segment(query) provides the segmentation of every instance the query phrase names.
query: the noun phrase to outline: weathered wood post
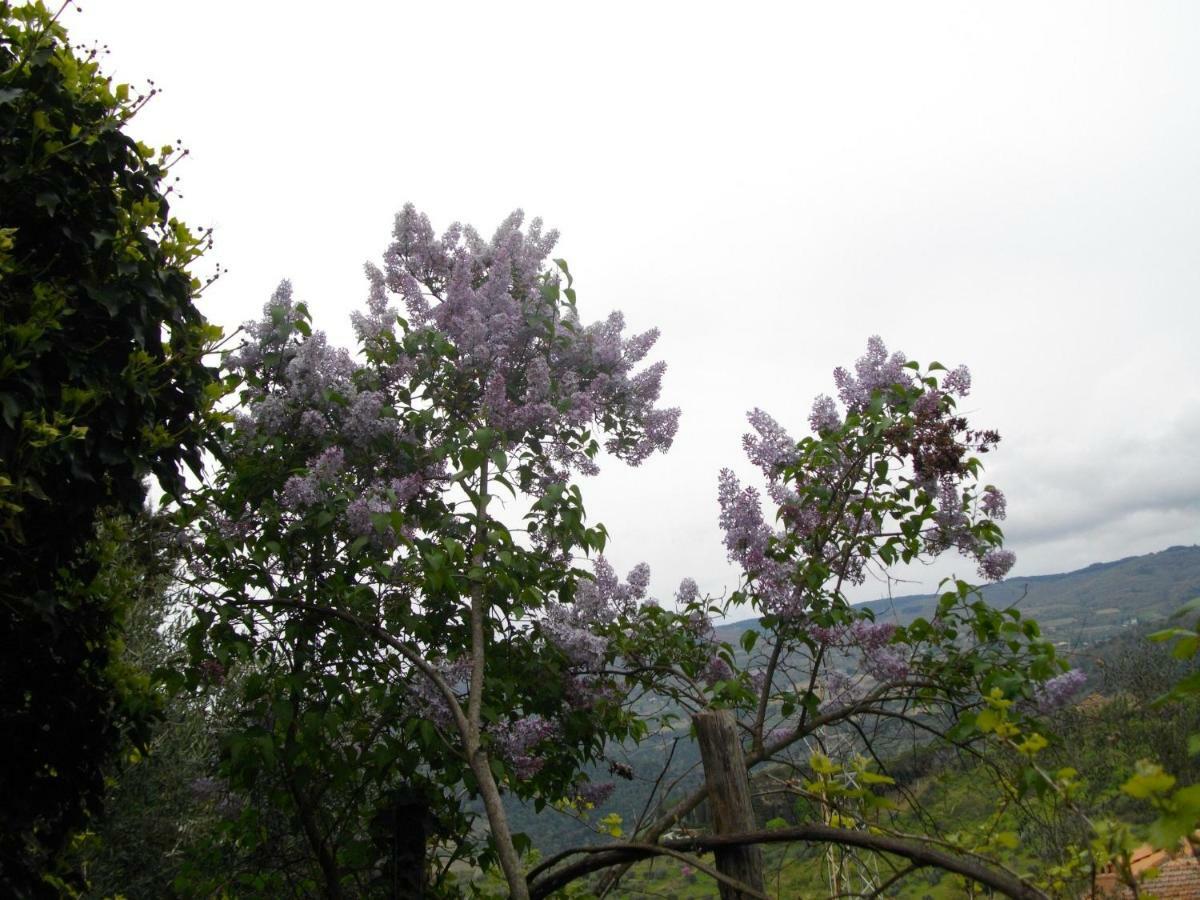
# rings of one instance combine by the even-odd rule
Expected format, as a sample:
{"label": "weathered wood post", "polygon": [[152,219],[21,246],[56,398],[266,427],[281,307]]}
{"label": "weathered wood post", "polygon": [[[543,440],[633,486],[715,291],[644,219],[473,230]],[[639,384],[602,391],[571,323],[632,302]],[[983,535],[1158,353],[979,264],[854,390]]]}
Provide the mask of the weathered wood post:
{"label": "weathered wood post", "polygon": [[372,821],[372,829],[378,842],[386,847],[388,861],[384,870],[388,885],[385,896],[399,900],[420,900],[425,897],[428,886],[426,882],[427,867],[426,862],[427,844],[431,831],[436,823],[431,814],[429,799],[417,790],[402,787],[392,791],[387,803],[377,812]]}
{"label": "weathered wood post", "polygon": [[[730,834],[748,832],[756,829],[748,776],[733,714],[730,710],[712,710],[694,714],[693,720],[697,733],[708,792],[708,800],[714,834]],[[761,848],[755,845],[717,849],[715,854],[717,870],[760,892],[764,892],[763,863]],[[722,900],[750,900],[750,896],[721,882],[719,889]]]}

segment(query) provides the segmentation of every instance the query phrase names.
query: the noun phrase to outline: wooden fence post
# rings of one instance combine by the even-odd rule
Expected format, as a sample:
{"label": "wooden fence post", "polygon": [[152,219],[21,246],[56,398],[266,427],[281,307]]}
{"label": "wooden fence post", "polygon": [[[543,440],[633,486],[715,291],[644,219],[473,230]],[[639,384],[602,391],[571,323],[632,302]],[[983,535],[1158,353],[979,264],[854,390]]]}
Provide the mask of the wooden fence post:
{"label": "wooden fence post", "polygon": [[[756,829],[748,776],[733,714],[730,710],[710,710],[693,715],[698,738],[707,786],[713,833],[718,835],[749,832]],[[717,870],[760,892],[764,892],[763,863],[761,848],[756,845],[739,846],[715,850]],[[750,896],[721,882],[719,889],[722,900],[750,900]]]}

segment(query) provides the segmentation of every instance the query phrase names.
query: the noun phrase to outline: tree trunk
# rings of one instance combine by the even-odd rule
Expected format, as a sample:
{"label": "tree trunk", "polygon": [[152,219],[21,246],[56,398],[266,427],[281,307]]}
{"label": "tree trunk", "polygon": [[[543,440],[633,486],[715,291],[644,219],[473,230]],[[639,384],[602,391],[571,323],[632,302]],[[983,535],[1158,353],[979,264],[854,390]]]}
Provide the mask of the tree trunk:
{"label": "tree trunk", "polygon": [[471,768],[476,777],[490,827],[492,839],[510,891],[510,900],[529,900],[528,887],[518,854],[515,849],[498,787],[490,769],[488,756],[481,749],[471,755]]}
{"label": "tree trunk", "polygon": [[[750,832],[756,830],[748,776],[733,714],[728,710],[714,710],[696,714],[693,719],[696,728],[709,795],[708,802],[711,813],[713,833],[718,835]],[[756,844],[718,849],[716,853],[716,870],[760,892],[764,892],[763,861],[761,849]],[[748,900],[750,896],[723,883],[719,885],[721,900]]]}

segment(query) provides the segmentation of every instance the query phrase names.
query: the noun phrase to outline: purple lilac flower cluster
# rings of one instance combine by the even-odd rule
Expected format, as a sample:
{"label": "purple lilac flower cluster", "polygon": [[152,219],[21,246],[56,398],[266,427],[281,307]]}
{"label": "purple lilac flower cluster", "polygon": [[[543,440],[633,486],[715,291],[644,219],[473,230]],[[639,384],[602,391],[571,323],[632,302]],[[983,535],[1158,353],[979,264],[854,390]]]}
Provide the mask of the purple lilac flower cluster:
{"label": "purple lilac flower cluster", "polygon": [[995,520],[1003,520],[1006,516],[1006,499],[1004,493],[990,484],[985,489],[979,506],[987,516]]}
{"label": "purple lilac flower cluster", "polygon": [[715,644],[716,634],[712,619],[709,615],[702,611],[696,610],[689,613],[686,619],[680,622],[696,644]]}
{"label": "purple lilac flower cluster", "polygon": [[[453,733],[456,728],[455,719],[446,698],[430,679],[420,673],[414,673],[411,683],[410,703],[415,713],[432,722],[444,731]],[[470,675],[470,662],[464,658],[452,661],[441,660],[434,662],[433,666],[440,676],[457,694],[465,695]]]}
{"label": "purple lilac flower cluster", "polygon": [[808,631],[819,643],[845,650],[857,650],[861,655],[864,670],[879,682],[902,681],[909,673],[909,662],[897,645],[891,643],[898,629],[894,623],[873,621],[863,618],[849,624],[837,625],[829,627],[811,626]]}
{"label": "purple lilac flower cluster", "polygon": [[701,676],[706,687],[711,688],[719,682],[730,680],[733,676],[733,671],[725,659],[718,655],[713,655],[709,660],[704,669]]}
{"label": "purple lilac flower cluster", "polygon": [[1034,689],[1034,701],[1039,713],[1044,715],[1062,708],[1082,689],[1087,680],[1086,674],[1082,670],[1074,669],[1048,680]]}
{"label": "purple lilac flower cluster", "polygon": [[650,570],[648,564],[640,563],[630,571],[623,584],[609,562],[602,555],[593,562],[593,580],[581,581],[577,588],[573,604],[551,603],[540,625],[541,629],[555,646],[568,657],[572,664],[585,670],[597,669],[603,662],[610,642],[596,630],[613,622],[620,614],[633,612],[637,601],[644,598],[649,584]]}
{"label": "purple lilac flower cluster", "polygon": [[937,528],[929,542],[932,549],[939,550],[954,547],[969,553],[975,542],[970,530],[970,520],[957,484],[952,479],[944,479],[939,482],[934,482],[937,500],[937,509],[934,519]]}
{"label": "purple lilac flower cluster", "polygon": [[988,581],[1001,581],[1012,568],[1016,560],[1015,552],[1001,549],[991,549],[984,553],[979,562],[979,574]]}
{"label": "purple lilac flower cluster", "polygon": [[827,395],[821,394],[815,398],[809,417],[809,422],[811,429],[815,434],[819,435],[838,430],[842,425],[842,420],[835,401]]}
{"label": "purple lilac flower cluster", "polygon": [[331,447],[309,460],[307,470],[303,476],[297,475],[291,476],[285,484],[279,502],[285,509],[298,510],[321,503],[327,496],[327,490],[344,468],[344,453],[339,447]]}
{"label": "purple lilac flower cluster", "polygon": [[774,614],[787,617],[798,615],[803,611],[802,596],[791,583],[788,566],[768,555],[771,541],[778,536],[765,522],[758,491],[751,486],[743,487],[730,469],[722,469],[719,476],[718,500],[720,509],[720,525],[724,533],[724,542],[729,560],[737,563],[749,577],[755,578],[766,608]]}
{"label": "purple lilac flower cluster", "polygon": [[848,410],[857,412],[865,408],[869,402],[873,391],[884,390],[898,384],[911,385],[914,377],[911,371],[904,368],[906,361],[904,354],[899,352],[889,355],[883,342],[878,336],[872,336],[868,341],[867,353],[856,362],[854,376],[841,366],[834,370],[834,378],[840,398]]}
{"label": "purple lilac flower cluster", "polygon": [[962,397],[968,396],[971,388],[971,377],[969,369],[963,364],[945,374],[942,383],[942,389],[947,392]]}
{"label": "purple lilac flower cluster", "polygon": [[[564,304],[557,300],[559,281],[545,266],[558,234],[544,231],[538,219],[522,232],[523,214],[517,210],[502,223],[491,240],[486,242],[472,229],[455,223],[439,239],[427,218],[408,204],[396,218],[394,240],[385,255],[385,273],[370,276],[404,299],[412,327],[433,329],[445,336],[457,349],[459,363],[483,388],[481,401],[490,424],[506,432],[543,436],[560,465],[593,474],[596,464],[578,445],[568,444],[562,432],[603,422],[608,432],[606,449],[635,466],[655,451],[668,449],[677,429],[679,410],[657,408],[665,365],[660,362],[636,372],[658,337],[657,329],[625,338],[623,315],[614,312],[606,320],[585,327],[578,319],[573,301]],[[365,334],[378,334],[375,308],[355,324]]]}
{"label": "purple lilac flower cluster", "polygon": [[796,457],[796,442],[777,421],[760,409],[755,408],[746,416],[755,433],[743,435],[742,443],[747,456],[753,464],[766,472],[773,472],[795,461]]}
{"label": "purple lilac flower cluster", "polygon": [[577,710],[591,710],[601,701],[619,701],[619,695],[611,680],[584,672],[576,675],[568,675],[563,684],[565,699],[571,708]]}
{"label": "purple lilac flower cluster", "polygon": [[572,665],[587,670],[592,670],[602,665],[608,646],[608,639],[592,631],[588,624],[583,624],[579,616],[574,615],[571,607],[564,604],[551,604],[540,624],[541,629],[555,646],[566,656]]}
{"label": "purple lilac flower cluster", "polygon": [[844,708],[855,702],[861,698],[862,689],[861,681],[853,679],[846,673],[836,669],[828,669],[822,680],[822,698],[821,711],[828,714]]}
{"label": "purple lilac flower cluster", "polygon": [[896,633],[897,627],[894,623],[873,621],[863,618],[848,624],[841,624],[828,627],[814,625],[809,628],[809,632],[820,642],[834,646],[854,646],[869,652],[877,650],[890,642]]}
{"label": "purple lilac flower cluster", "polygon": [[676,602],[680,607],[685,607],[695,602],[699,595],[699,589],[696,581],[688,576],[682,579],[675,595]]}
{"label": "purple lilac flower cluster", "polygon": [[[403,432],[383,392],[359,388],[363,370],[344,349],[331,347],[321,331],[302,338],[302,316],[288,283],[282,283],[265,307],[262,319],[244,326],[249,339],[227,360],[234,371],[244,377],[243,408],[236,421],[237,435],[249,446],[256,439],[282,439],[314,448],[304,470],[288,478],[278,496],[281,509],[300,515],[335,498],[351,497],[341,519],[353,535],[372,535],[372,515],[402,509],[426,487],[446,476],[442,462],[414,470],[403,462],[418,456],[415,438]],[[375,538],[393,543],[397,536],[390,529]]]}
{"label": "purple lilac flower cluster", "polygon": [[[1013,552],[998,548],[982,546],[971,531],[966,500],[955,483],[947,477],[939,483],[937,489],[938,508],[934,518],[936,528],[929,537],[928,546],[936,553],[954,546],[965,555],[976,557],[980,577],[990,581],[1003,580],[1015,563],[1016,557]],[[989,485],[980,501],[980,507],[989,518],[1004,519],[1006,502],[1002,492]]]}
{"label": "purple lilac flower cluster", "polygon": [[574,794],[572,798],[576,806],[584,808],[597,808],[607,801],[615,789],[615,782],[606,782],[598,783],[586,782],[576,786]]}
{"label": "purple lilac flower cluster", "polygon": [[545,758],[533,752],[537,746],[557,736],[559,732],[557,724],[538,715],[534,714],[491,729],[491,734],[500,755],[510,763],[519,779],[526,780],[538,774],[545,765]]}
{"label": "purple lilac flower cluster", "polygon": [[[920,389],[909,425],[893,430],[894,450],[911,465],[915,482],[936,504],[933,529],[928,533],[926,547],[936,554],[953,547],[976,560],[981,578],[1000,581],[1015,563],[1015,555],[977,537],[968,513],[969,498],[962,493],[962,481],[971,474],[966,459],[968,451],[987,452],[1000,438],[994,431],[969,431],[965,419],[954,415],[950,396],[966,397],[971,387],[970,371],[962,365],[946,373],[939,389],[919,381],[902,353],[889,353],[881,338],[873,336],[852,372],[840,367],[833,373],[839,397],[848,414],[864,412],[874,392],[897,386]],[[742,438],[746,454],[766,477],[768,495],[778,508],[781,531],[768,526],[758,490],[743,486],[728,468],[721,471],[718,484],[720,518],[727,554],[754,583],[767,612],[790,618],[803,614],[806,601],[791,579],[789,568],[769,554],[772,544],[782,539],[803,543],[837,529],[847,534],[860,534],[883,525],[868,512],[863,494],[851,493],[841,505],[840,522],[823,522],[820,504],[804,498],[825,496],[843,482],[854,461],[833,457],[812,471],[788,469],[796,459],[797,444],[776,421],[758,408],[748,414],[753,431]],[[806,547],[806,552],[824,558],[842,583],[862,583],[868,560],[858,551],[843,556],[843,548],[828,539],[822,547]],[[815,399],[808,423],[819,437],[843,427],[836,400],[822,394]],[[1006,508],[1004,494],[989,485],[978,500],[978,509],[991,519],[1004,519]],[[900,661],[885,654],[880,658],[880,672],[900,672]]]}

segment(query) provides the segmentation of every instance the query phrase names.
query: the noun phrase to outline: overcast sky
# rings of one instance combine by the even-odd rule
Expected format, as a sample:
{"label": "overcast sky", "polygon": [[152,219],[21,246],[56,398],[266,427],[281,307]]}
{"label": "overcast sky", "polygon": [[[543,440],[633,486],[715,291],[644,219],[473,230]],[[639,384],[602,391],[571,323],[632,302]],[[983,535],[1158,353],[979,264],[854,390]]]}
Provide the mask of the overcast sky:
{"label": "overcast sky", "polygon": [[[669,362],[664,399],[684,411],[675,449],[632,470],[611,462],[584,488],[588,512],[611,530],[610,557],[622,571],[643,559],[653,566],[653,591],[666,598],[685,574],[713,593],[736,586],[717,531],[716,474],[723,465],[751,475],[739,447],[747,409],[759,405],[801,435],[813,395],[832,390],[831,369],[854,362],[872,333],[912,358],[970,365],[976,386],[963,409],[1004,436],[986,474],[1009,495],[1007,536],[1019,559],[1013,576],[1049,573],[1200,540],[1200,353],[1200,3],[701,3],[349,2],[334,4],[93,0],[64,18],[74,40],[107,43],[106,70],[118,80],[166,89],[136,121],[135,134],[153,145],[180,138],[191,151],[176,212],[217,232],[213,260],[230,269],[203,298],[206,314],[229,329],[255,314],[284,276],[333,338],[349,344],[348,314],[366,299],[361,264],[382,254],[396,210],[411,200],[441,228],[459,219],[487,233],[517,206],[560,230],[586,320],[621,308],[634,331],[661,327],[657,356]],[[946,573],[974,574],[962,559],[915,573],[897,593],[931,590]],[[858,597],[879,596],[882,586],[868,583]]]}

